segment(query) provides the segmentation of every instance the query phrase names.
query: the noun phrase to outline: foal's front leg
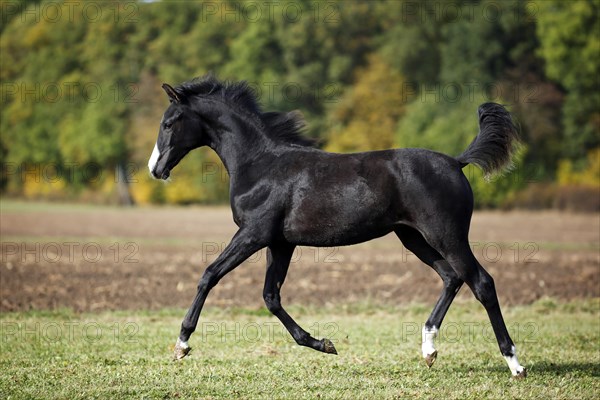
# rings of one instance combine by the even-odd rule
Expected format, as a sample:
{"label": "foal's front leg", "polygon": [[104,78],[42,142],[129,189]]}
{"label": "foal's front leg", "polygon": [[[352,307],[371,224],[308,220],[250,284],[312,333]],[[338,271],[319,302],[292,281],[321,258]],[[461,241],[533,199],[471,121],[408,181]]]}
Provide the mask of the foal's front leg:
{"label": "foal's front leg", "polygon": [[300,327],[288,313],[283,308],[281,304],[280,289],[283,284],[286,277],[289,265],[295,246],[288,244],[282,244],[275,246],[270,246],[267,253],[268,261],[263,297],[267,307],[283,324],[294,339],[299,345],[309,347],[322,352],[333,354],[338,354],[332,342],[328,339],[317,340],[306,331]]}
{"label": "foal's front leg", "polygon": [[233,238],[231,242],[212,264],[207,267],[198,285],[197,294],[182,323],[179,337],[177,340],[174,351],[174,358],[178,360],[186,356],[191,349],[187,342],[189,338],[196,328],[201,311],[207,296],[211,289],[218,283],[221,278],[234,269],[254,253],[264,247],[255,240],[252,235],[246,232],[239,230]]}

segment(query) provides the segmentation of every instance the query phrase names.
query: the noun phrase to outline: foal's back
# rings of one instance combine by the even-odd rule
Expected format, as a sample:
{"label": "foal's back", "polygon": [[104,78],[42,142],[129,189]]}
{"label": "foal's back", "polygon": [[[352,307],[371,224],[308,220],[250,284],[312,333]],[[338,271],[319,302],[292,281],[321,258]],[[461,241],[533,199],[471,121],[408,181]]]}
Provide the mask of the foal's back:
{"label": "foal's back", "polygon": [[[441,214],[447,218],[470,217],[472,210],[472,193],[458,161],[446,155],[422,149],[398,149],[345,154],[329,153],[314,149],[294,148],[275,162],[273,172],[278,182],[277,190],[284,217],[282,229],[285,240],[300,245],[323,246],[334,246],[358,243],[388,234],[402,224],[418,227],[429,218]],[[282,169],[277,168],[278,163],[282,163]],[[264,179],[270,179],[267,173]]]}

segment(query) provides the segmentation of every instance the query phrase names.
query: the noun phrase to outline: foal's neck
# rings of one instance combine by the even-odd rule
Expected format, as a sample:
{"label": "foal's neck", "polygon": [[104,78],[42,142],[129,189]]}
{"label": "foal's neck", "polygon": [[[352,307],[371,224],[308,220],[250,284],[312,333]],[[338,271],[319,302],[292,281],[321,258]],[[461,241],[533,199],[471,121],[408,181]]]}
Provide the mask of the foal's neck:
{"label": "foal's neck", "polygon": [[274,142],[264,133],[263,128],[260,123],[250,116],[229,110],[220,114],[209,123],[210,128],[206,130],[208,137],[207,145],[215,151],[222,161],[230,176],[238,176],[252,166],[259,158],[263,159],[270,156],[275,146]]}

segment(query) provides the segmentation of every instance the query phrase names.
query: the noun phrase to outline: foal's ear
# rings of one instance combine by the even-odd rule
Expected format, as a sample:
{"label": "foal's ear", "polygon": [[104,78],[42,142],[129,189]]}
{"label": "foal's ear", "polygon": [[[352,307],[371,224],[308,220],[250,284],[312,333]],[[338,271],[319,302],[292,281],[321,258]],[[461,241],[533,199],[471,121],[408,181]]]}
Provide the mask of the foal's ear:
{"label": "foal's ear", "polygon": [[181,103],[181,99],[179,95],[175,90],[175,89],[168,84],[163,82],[162,87],[165,91],[169,97],[171,102],[177,103]]}

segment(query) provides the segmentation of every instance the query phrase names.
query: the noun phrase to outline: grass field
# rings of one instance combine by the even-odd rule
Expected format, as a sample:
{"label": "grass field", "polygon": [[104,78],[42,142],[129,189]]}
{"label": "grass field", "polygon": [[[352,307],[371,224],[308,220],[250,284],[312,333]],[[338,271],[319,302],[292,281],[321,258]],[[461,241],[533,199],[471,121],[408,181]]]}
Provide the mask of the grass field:
{"label": "grass field", "polygon": [[[462,289],[445,319],[437,345],[439,357],[431,370],[426,367],[420,353],[421,331],[442,286],[434,272],[405,251],[393,235],[360,245],[319,252],[307,247],[290,269],[282,294],[285,308],[313,336],[331,338],[340,355],[334,356],[297,346],[276,318],[266,311],[261,297],[265,258],[247,262],[223,279],[210,295],[198,329],[191,339],[192,353],[179,363],[170,359],[184,311],[193,297],[202,270],[216,256],[215,245],[228,241],[235,230],[228,207],[177,207],[126,208],[2,201],[0,209],[0,399],[119,399],[123,398],[256,399],[404,399],[408,398],[445,399],[600,399],[600,215],[548,212],[476,212],[470,234],[476,254],[494,277],[508,327],[517,346],[520,361],[528,370],[528,378],[514,381],[498,349],[486,313],[466,287]],[[86,246],[102,253],[84,253]],[[481,252],[487,245],[493,252]]]}
{"label": "grass field", "polygon": [[70,311],[4,313],[1,317],[0,399],[42,398],[88,399],[93,398],[258,398],[331,399],[432,398],[455,399],[509,398],[595,399],[600,393],[600,316],[598,300],[558,303],[548,299],[530,305],[511,308],[506,314],[509,328],[518,348],[522,364],[528,368],[529,378],[520,381],[510,380],[510,373],[498,351],[483,309],[473,301],[455,304],[447,317],[438,342],[439,357],[431,370],[420,359],[420,328],[429,311],[429,306],[414,305],[406,308],[383,307],[365,303],[342,307],[307,308],[291,307],[290,312],[315,335],[331,337],[339,352],[338,356],[323,354],[295,345],[278,321],[262,310],[231,309],[227,311],[208,308],[191,343],[193,350],[189,357],[177,363],[169,359],[183,310],[167,310],[160,312],[110,312],[75,314]]}

